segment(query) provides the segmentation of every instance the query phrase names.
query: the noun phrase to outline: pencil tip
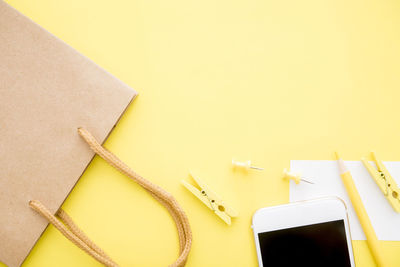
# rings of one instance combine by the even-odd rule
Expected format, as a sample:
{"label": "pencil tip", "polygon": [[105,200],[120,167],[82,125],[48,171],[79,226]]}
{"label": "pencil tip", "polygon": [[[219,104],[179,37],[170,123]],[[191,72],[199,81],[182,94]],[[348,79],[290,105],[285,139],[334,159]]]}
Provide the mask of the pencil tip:
{"label": "pencil tip", "polygon": [[336,158],[338,162],[340,173],[342,174],[348,171],[347,167],[346,167],[344,162],[340,157],[338,153],[339,152],[335,152]]}

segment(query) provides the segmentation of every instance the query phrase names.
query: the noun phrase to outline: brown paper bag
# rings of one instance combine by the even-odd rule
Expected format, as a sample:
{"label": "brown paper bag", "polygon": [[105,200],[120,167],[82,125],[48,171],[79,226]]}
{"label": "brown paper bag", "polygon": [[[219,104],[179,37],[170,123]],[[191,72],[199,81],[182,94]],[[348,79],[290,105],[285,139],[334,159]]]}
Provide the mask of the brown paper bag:
{"label": "brown paper bag", "polygon": [[19,13],[0,0],[0,260],[11,267],[20,265],[28,254],[48,224],[43,218],[29,207],[29,200],[39,199],[53,214],[57,211],[94,155],[77,133],[77,128],[82,126],[91,131],[100,142],[104,141],[136,93],[127,86],[61,41]]}

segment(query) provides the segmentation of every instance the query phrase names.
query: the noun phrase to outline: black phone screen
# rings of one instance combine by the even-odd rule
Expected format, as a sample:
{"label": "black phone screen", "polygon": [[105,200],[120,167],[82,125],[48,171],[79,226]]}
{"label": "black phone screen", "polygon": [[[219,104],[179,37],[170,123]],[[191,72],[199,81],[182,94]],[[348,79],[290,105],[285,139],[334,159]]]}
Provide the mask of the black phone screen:
{"label": "black phone screen", "polygon": [[293,266],[322,267],[350,267],[351,265],[344,224],[343,220],[333,221],[272,231],[268,232],[263,232],[258,234],[263,264],[264,267],[280,267]]}

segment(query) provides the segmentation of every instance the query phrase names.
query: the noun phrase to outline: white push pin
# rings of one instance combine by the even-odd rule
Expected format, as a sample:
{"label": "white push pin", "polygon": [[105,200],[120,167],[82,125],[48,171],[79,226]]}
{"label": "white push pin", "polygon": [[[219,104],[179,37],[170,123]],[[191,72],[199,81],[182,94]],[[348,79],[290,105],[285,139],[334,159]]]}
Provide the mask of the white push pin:
{"label": "white push pin", "polygon": [[233,159],[232,160],[232,164],[235,168],[236,167],[242,168],[247,170],[249,169],[264,170],[263,168],[257,167],[251,165],[251,161],[249,160],[248,160],[244,162],[240,162]]}
{"label": "white push pin", "polygon": [[310,184],[314,184],[313,182],[306,180],[301,177],[301,174],[289,172],[287,169],[284,169],[283,174],[283,179],[288,180],[292,180],[297,184],[298,184],[302,181]]}

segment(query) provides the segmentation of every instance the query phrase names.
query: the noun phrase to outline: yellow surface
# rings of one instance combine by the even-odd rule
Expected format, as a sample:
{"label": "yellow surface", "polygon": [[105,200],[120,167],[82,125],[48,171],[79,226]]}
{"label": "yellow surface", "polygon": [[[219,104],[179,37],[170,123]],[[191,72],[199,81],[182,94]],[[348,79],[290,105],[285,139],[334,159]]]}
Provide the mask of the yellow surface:
{"label": "yellow surface", "polygon": [[[399,116],[400,112],[400,2],[396,0],[321,1],[317,0],[292,1],[252,0],[241,1],[145,0],[106,1],[92,0],[8,0],[9,3],[134,88],[140,93],[107,141],[105,145],[146,178],[160,185],[175,195],[189,216],[194,236],[193,248],[187,266],[256,266],[256,254],[250,227],[252,214],[259,208],[288,202],[288,182],[281,179],[283,168],[289,167],[289,159],[333,159],[332,151],[339,150],[346,159],[358,160],[372,150],[377,151],[383,160],[400,160]],[[165,266],[177,257],[178,243],[176,230],[167,212],[141,188],[114,170],[97,157],[77,185],[63,207],[90,237],[122,266]],[[49,226],[23,266],[101,266]],[[188,177],[189,169],[195,170],[202,179],[241,214],[229,227],[180,185],[180,180]],[[355,241],[354,246],[357,265],[364,267],[374,266],[365,241]],[[400,242],[382,242],[391,266],[400,266]],[[264,167],[265,171],[232,172],[231,158],[242,160],[251,159],[255,166]]]}

